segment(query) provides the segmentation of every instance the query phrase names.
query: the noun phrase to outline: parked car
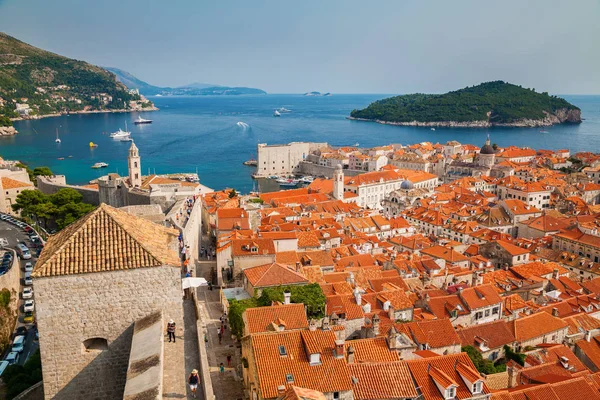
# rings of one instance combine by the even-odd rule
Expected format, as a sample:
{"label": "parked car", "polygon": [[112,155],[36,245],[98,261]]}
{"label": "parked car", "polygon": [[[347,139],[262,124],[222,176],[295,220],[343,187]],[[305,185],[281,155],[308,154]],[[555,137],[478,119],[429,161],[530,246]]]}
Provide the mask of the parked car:
{"label": "parked car", "polygon": [[6,274],[8,271],[10,269],[4,266],[0,266],[0,276]]}
{"label": "parked car", "polygon": [[18,363],[19,359],[19,353],[15,352],[11,352],[6,356],[5,361],[7,361],[9,365],[13,365]]}
{"label": "parked car", "polygon": [[26,336],[27,332],[28,332],[27,327],[23,326],[21,326],[16,329],[15,334],[14,336],[16,337],[21,335]]}
{"label": "parked car", "polygon": [[30,262],[28,262],[26,263],[24,268],[25,272],[33,272],[33,264]]}
{"label": "parked car", "polygon": [[31,277],[30,276],[26,276],[24,279],[24,284],[27,286],[31,286],[33,283],[33,281]]}
{"label": "parked car", "polygon": [[34,311],[34,300],[27,300],[24,302],[23,309],[26,312],[30,311]]}
{"label": "parked car", "polygon": [[3,254],[3,260],[11,260],[13,259],[13,255],[12,252],[8,251]]}
{"label": "parked car", "polygon": [[16,248],[17,252],[21,258],[22,259],[31,259],[31,254],[29,250],[25,244],[21,242],[19,242]]}
{"label": "parked car", "polygon": [[31,299],[33,296],[33,288],[29,287],[25,287],[23,290],[22,294],[22,298],[25,299]]}
{"label": "parked car", "polygon": [[0,377],[1,377],[4,371],[8,365],[10,365],[8,361],[4,360],[3,360],[1,361],[0,362]]}
{"label": "parked car", "polygon": [[35,315],[33,311],[28,311],[30,312],[25,312],[23,320],[24,323],[31,323],[34,321],[35,317]]}
{"label": "parked car", "polygon": [[32,232],[34,232],[34,231],[30,226],[26,225],[24,228],[25,232],[29,233],[28,234]]}
{"label": "parked car", "polygon": [[15,338],[13,342],[11,351],[14,352],[20,353],[24,350],[25,336],[20,335]]}

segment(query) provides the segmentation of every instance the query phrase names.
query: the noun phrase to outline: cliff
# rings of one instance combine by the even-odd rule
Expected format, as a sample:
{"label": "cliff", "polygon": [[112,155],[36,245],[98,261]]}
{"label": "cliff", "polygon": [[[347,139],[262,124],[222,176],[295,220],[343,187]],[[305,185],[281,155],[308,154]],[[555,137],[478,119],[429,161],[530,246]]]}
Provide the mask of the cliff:
{"label": "cliff", "polygon": [[10,125],[10,119],[23,118],[37,118],[45,116],[79,112],[97,112],[139,110],[154,110],[153,104],[135,92],[130,90],[116,79],[115,75],[101,68],[82,61],[72,59],[37,48],[0,32],[0,126]]}
{"label": "cliff", "polygon": [[524,127],[547,126],[564,123],[578,123],[582,122],[580,109],[561,98],[511,84],[499,81],[482,84],[439,95],[417,94],[398,96],[377,101],[371,104],[365,109],[352,111],[350,119],[405,126],[478,127],[505,126]]}

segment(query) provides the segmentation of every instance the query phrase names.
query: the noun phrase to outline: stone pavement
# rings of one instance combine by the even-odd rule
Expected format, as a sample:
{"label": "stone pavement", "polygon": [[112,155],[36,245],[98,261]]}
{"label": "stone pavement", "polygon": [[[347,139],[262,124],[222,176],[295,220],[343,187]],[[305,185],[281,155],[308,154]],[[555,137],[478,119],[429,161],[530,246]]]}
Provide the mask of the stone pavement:
{"label": "stone pavement", "polygon": [[[184,322],[177,321],[176,338],[176,343],[169,343],[165,330],[164,356],[163,379],[163,399],[176,399],[191,398],[192,396],[187,383],[187,378],[193,369],[200,369],[195,310],[192,300],[184,300],[183,305]],[[197,398],[204,399],[201,387],[199,384],[197,394]],[[164,316],[168,320],[169,316]]]}
{"label": "stone pavement", "polygon": [[[219,344],[218,335],[218,328],[222,325],[219,319],[222,314],[222,309],[219,299],[219,290],[216,288],[210,292],[206,287],[198,288],[198,301],[205,302],[204,309],[208,315],[204,315],[208,333],[208,341],[207,346],[211,377],[214,391],[216,399],[231,400],[245,399],[241,372],[241,350],[239,342],[232,340],[228,324],[221,344]],[[227,367],[227,355],[232,355],[231,367]],[[221,362],[225,367],[224,373],[220,373],[219,366]]]}

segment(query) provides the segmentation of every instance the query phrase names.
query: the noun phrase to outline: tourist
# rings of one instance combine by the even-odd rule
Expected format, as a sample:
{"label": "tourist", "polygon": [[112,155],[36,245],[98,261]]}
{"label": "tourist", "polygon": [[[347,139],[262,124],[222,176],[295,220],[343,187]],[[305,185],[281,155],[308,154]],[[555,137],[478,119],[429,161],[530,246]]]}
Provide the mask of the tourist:
{"label": "tourist", "polygon": [[191,391],[194,398],[196,397],[196,392],[199,381],[199,378],[197,369],[193,369],[188,379],[188,383]]}
{"label": "tourist", "polygon": [[171,342],[171,339],[175,344],[175,335],[176,325],[173,319],[170,319],[167,325],[167,331],[169,339],[169,342]]}
{"label": "tourist", "polygon": [[222,363],[220,363],[220,373],[223,374],[225,369],[224,364]]}
{"label": "tourist", "polygon": [[223,343],[222,342],[222,336],[223,336],[220,329],[218,329],[218,334],[219,344]]}
{"label": "tourist", "polygon": [[232,358],[230,354],[228,354],[227,357],[227,366],[230,367],[231,365],[231,358]]}

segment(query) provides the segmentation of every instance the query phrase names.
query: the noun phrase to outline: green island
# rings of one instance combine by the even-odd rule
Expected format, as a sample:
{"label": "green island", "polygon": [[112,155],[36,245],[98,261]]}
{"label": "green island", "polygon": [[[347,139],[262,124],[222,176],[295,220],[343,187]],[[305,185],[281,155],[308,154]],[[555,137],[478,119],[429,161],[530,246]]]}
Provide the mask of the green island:
{"label": "green island", "polygon": [[0,33],[0,128],[12,126],[11,119],[30,118],[71,113],[81,113],[144,110],[155,110],[153,104],[135,91],[130,90],[116,79],[114,74],[101,68],[82,61],[72,59],[34,47],[4,33]]}
{"label": "green island", "polygon": [[562,98],[512,84],[501,81],[492,81],[442,94],[413,94],[391,97],[374,102],[364,109],[351,111],[349,119],[369,121],[395,125],[418,126],[476,127],[507,126],[523,127],[546,126],[563,123],[578,123],[582,122],[580,109]]}

